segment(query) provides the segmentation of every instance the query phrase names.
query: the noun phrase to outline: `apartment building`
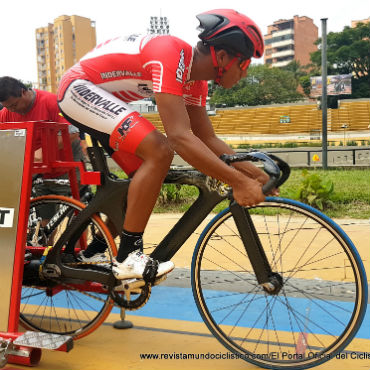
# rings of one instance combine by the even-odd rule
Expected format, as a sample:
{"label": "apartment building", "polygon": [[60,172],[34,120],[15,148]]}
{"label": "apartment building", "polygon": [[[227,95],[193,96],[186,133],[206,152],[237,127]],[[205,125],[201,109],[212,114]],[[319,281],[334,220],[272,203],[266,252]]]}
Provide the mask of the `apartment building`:
{"label": "apartment building", "polygon": [[310,17],[296,15],[292,19],[275,21],[272,25],[268,26],[268,33],[264,36],[265,44],[264,62],[274,67],[282,67],[294,60],[298,61],[302,66],[310,63],[310,53],[316,51],[318,47],[314,44],[318,37],[318,28]]}
{"label": "apartment building", "polygon": [[54,23],[49,23],[48,26],[36,29],[37,66],[38,72],[38,85],[39,89],[50,91],[55,93],[57,89],[59,81],[66,70],[76,63],[79,59],[96,45],[96,32],[95,23],[89,19],[84,17],[73,15],[72,16],[62,15],[54,20]]}
{"label": "apartment building", "polygon": [[357,24],[361,23],[368,24],[370,23],[370,17],[362,20],[352,20],[351,23],[351,27],[354,28],[358,25]]}

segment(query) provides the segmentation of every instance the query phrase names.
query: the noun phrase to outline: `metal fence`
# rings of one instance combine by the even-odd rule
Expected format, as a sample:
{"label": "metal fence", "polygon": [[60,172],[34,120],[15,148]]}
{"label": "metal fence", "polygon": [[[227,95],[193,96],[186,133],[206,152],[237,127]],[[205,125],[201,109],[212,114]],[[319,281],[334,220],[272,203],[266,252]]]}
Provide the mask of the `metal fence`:
{"label": "metal fence", "polygon": [[[328,147],[328,167],[370,167],[370,147],[338,147],[332,148]],[[292,167],[322,167],[322,152],[321,148],[267,148],[265,149],[258,149],[262,151],[274,153],[280,157]],[[190,166],[181,157],[176,154],[175,155],[172,165],[177,166]],[[109,158],[109,164],[111,168],[118,168],[118,165],[114,161]],[[245,149],[237,149],[236,152],[245,152]]]}
{"label": "metal fence", "polygon": [[[328,147],[328,166],[336,167],[339,166],[353,166],[370,167],[370,147],[349,147],[337,148],[339,147],[332,148]],[[313,166],[322,167],[322,152],[321,148],[296,148],[276,149],[270,148],[272,149],[266,149],[266,151],[276,154],[289,164],[292,167],[309,167]]]}

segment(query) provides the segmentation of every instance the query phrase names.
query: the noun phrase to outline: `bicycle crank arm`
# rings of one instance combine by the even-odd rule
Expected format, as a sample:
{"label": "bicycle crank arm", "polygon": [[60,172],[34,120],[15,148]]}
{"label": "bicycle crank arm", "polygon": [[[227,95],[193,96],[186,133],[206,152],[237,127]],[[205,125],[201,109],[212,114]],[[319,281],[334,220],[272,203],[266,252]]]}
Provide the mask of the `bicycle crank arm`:
{"label": "bicycle crank arm", "polygon": [[[115,287],[113,291],[134,291],[134,290],[142,288],[146,283],[143,279],[127,279],[129,280],[124,280],[120,281],[120,284]],[[167,279],[167,275],[162,275],[156,279],[152,285],[153,286],[159,285],[162,282]]]}

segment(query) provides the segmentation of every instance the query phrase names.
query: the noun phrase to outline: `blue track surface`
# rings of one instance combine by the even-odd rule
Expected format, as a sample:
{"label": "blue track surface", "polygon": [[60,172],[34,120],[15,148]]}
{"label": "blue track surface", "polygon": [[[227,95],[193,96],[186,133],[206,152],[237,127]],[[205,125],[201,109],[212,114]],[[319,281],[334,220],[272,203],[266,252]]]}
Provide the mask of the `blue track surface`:
{"label": "blue track surface", "polygon": [[[199,322],[203,321],[195,304],[191,288],[157,286],[152,289],[152,293],[147,305],[133,313],[138,316]],[[212,290],[204,291],[208,303],[212,303],[216,310],[215,317],[217,322],[228,325],[233,325],[237,321],[239,326],[265,328],[265,316],[260,312],[265,312],[266,302],[264,296],[253,296],[254,301],[253,310],[243,311],[249,299],[248,295]],[[304,298],[295,298],[289,297],[289,305],[304,313],[307,307],[312,307],[308,323],[309,331],[319,334],[327,334],[324,322],[330,322],[330,332],[343,329],[341,322],[348,322],[348,316],[352,311],[351,303],[340,301],[330,301],[328,306],[324,306],[323,301],[317,301],[321,308],[317,309],[315,301]],[[304,325],[305,317],[299,317],[295,320],[287,314],[284,297],[280,297],[276,301],[273,297],[270,303],[273,316],[280,318],[273,323],[275,329],[280,331],[289,330],[293,324],[293,331],[301,331],[297,324]],[[358,338],[370,339],[370,313],[369,306],[362,325],[356,336]],[[81,309],[90,310],[100,310],[101,302],[84,295]],[[53,297],[53,305],[57,307],[68,307],[66,295],[62,292]],[[29,298],[28,304],[43,305],[51,305],[46,301],[40,302],[39,296]],[[325,308],[331,316],[327,320],[323,317],[324,311],[321,307]],[[119,308],[114,308],[112,312],[119,313]],[[315,322],[320,322],[321,327],[316,326]],[[333,321],[334,314],[338,321]],[[315,313],[321,315],[315,318]],[[227,309],[223,309],[226,305]]]}
{"label": "blue track surface", "polygon": [[[149,302],[142,309],[133,312],[135,315],[159,318],[200,322],[203,321],[198,311],[190,288],[167,287],[159,286],[153,289]],[[284,316],[285,311],[276,304],[274,308],[274,315],[279,315],[279,321],[276,325],[276,330],[286,330],[289,326],[289,318]],[[356,336],[358,338],[370,339],[370,320],[369,305],[362,325]],[[244,315],[242,324],[248,327],[248,323],[253,323],[264,308],[265,302],[262,298],[260,301],[261,305],[253,312],[248,311],[248,315]],[[307,306],[307,299],[301,298],[290,298],[290,304],[303,307]],[[341,307],[344,311],[348,303],[346,302],[340,302],[336,301],[335,304],[338,307],[335,313],[340,321],[340,317]],[[236,311],[222,323],[227,324],[235,323],[235,317],[240,317],[240,312]],[[321,333],[326,334],[316,327],[311,329],[316,333]],[[315,317],[310,316],[310,320],[315,323]],[[206,293],[209,294],[215,294],[213,290]],[[263,327],[262,322],[259,326],[257,322],[257,327]],[[118,308],[112,311],[118,313]],[[319,321],[322,323],[322,316]],[[221,292],[217,290],[217,295]],[[331,327],[331,330],[335,328]]]}

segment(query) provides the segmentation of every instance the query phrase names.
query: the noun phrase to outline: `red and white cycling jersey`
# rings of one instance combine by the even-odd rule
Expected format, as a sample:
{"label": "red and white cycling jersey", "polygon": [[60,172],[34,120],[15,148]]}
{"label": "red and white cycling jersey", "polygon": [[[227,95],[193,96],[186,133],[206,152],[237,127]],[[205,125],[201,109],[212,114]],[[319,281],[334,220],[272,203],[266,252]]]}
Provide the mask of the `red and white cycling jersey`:
{"label": "red and white cycling jersey", "polygon": [[88,80],[103,89],[111,93],[126,103],[153,96],[154,93],[168,93],[184,97],[185,105],[205,106],[208,89],[207,81],[189,81],[193,57],[193,49],[190,45],[176,37],[168,35],[152,35],[146,36],[132,35],[128,37],[118,37],[107,41],[97,46],[68,71],[62,80],[58,95],[59,101],[72,80],[81,79]]}

